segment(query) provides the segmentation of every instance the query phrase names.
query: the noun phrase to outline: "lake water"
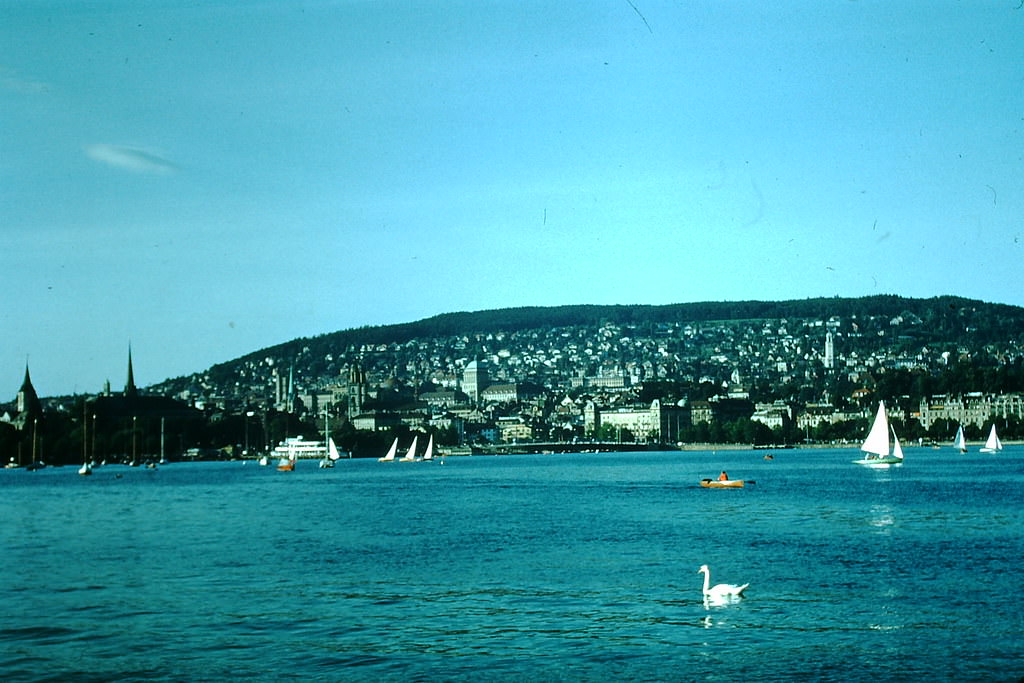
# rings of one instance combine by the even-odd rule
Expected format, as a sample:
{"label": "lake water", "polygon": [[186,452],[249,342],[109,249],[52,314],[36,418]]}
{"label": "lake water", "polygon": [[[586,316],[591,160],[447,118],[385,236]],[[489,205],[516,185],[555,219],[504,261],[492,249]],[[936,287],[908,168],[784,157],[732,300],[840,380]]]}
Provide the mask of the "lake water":
{"label": "lake water", "polygon": [[[0,472],[0,681],[392,680],[396,681],[787,680],[1018,680],[1024,673],[1024,619],[1020,594],[1024,536],[1024,447],[1011,447],[1001,455],[959,455],[947,449],[908,448],[905,466],[881,472],[852,465],[855,449],[777,451],[773,462],[752,451],[450,457],[446,464],[346,460],[330,471],[304,460],[292,474],[241,462],[172,464],[151,470],[108,465],[83,478],[72,468]],[[699,565],[710,564],[713,582],[751,583],[744,600],[721,606],[703,604]],[[708,490],[697,484],[722,470],[757,483],[740,490]]]}

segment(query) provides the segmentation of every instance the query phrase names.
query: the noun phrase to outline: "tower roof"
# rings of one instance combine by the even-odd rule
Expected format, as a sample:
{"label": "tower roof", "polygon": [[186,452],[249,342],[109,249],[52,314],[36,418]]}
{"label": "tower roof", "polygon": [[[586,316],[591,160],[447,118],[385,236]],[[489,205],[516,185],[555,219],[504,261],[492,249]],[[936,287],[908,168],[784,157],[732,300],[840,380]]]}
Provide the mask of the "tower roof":
{"label": "tower roof", "polygon": [[18,414],[16,424],[20,428],[24,428],[30,418],[38,417],[42,415],[42,407],[31,381],[27,362],[26,365],[25,376],[21,387],[18,392],[16,401]]}
{"label": "tower roof", "polygon": [[133,397],[137,395],[137,389],[135,385],[134,379],[131,350],[131,346],[129,344],[128,353],[128,367],[126,384],[124,391],[124,395]]}
{"label": "tower roof", "polygon": [[22,392],[30,392],[35,396],[35,391],[33,386],[31,382],[28,364],[26,361],[25,373],[23,383],[19,391]]}

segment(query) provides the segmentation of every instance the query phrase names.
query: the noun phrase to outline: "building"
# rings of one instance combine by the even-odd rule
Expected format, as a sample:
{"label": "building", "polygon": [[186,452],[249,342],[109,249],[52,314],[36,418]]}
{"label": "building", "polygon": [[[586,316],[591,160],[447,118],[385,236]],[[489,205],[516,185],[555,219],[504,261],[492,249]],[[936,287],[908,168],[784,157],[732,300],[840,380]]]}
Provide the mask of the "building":
{"label": "building", "polygon": [[954,424],[967,425],[973,425],[980,429],[990,420],[993,413],[993,404],[991,398],[979,393],[973,393],[958,397],[944,395],[932,396],[922,400],[920,404],[920,422],[925,431],[938,422],[947,421]]}
{"label": "building", "polygon": [[22,430],[32,423],[41,419],[43,415],[41,403],[31,381],[28,365],[26,364],[24,379],[16,397],[16,412],[11,421],[17,429]]}
{"label": "building", "polygon": [[628,431],[638,441],[664,443],[674,443],[679,440],[679,435],[682,428],[689,426],[691,419],[689,409],[673,404],[665,405],[655,399],[650,406],[646,406],[600,410],[592,400],[584,408],[584,426],[587,433],[597,435],[603,428],[609,428],[617,432]]}
{"label": "building", "polygon": [[792,412],[789,406],[783,401],[776,401],[770,404],[756,404],[755,409],[750,419],[761,423],[773,429],[781,429],[792,423]]}
{"label": "building", "polygon": [[462,390],[469,398],[472,403],[476,403],[480,402],[483,391],[489,385],[487,366],[480,361],[472,360],[466,367],[463,373]]}
{"label": "building", "polygon": [[347,415],[351,417],[357,416],[361,413],[368,394],[368,385],[365,373],[358,364],[353,364],[349,369],[346,387],[347,389]]}
{"label": "building", "polygon": [[533,431],[530,426],[517,418],[500,418],[497,424],[497,428],[500,435],[499,438],[502,442],[511,443],[529,441],[533,439]]}
{"label": "building", "polygon": [[1020,420],[1024,420],[1024,394],[1002,394],[992,398],[991,402],[992,412],[992,418],[1000,418],[1004,420],[1010,417],[1015,417]]}

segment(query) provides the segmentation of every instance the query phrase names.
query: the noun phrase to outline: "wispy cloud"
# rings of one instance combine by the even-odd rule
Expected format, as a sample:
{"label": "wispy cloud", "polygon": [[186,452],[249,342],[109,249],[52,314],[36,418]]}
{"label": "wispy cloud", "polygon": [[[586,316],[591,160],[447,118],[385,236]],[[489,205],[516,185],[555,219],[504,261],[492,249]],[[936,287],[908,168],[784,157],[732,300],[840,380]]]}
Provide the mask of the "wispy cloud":
{"label": "wispy cloud", "polygon": [[138,148],[102,143],[86,145],[85,151],[88,156],[94,160],[119,169],[140,174],[169,174],[177,170],[176,166],[166,159],[153,153]]}
{"label": "wispy cloud", "polygon": [[15,70],[0,65],[0,87],[6,90],[22,93],[32,94],[46,92],[50,89],[47,83],[27,79],[18,74]]}

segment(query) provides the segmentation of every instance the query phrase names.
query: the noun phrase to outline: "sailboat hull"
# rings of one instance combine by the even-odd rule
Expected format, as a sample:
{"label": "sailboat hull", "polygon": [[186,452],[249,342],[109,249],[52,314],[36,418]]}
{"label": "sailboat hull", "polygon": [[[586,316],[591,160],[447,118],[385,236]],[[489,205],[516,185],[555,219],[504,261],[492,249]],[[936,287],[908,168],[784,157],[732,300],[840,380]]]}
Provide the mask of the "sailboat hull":
{"label": "sailboat hull", "polygon": [[875,468],[886,468],[894,466],[899,466],[903,464],[903,460],[894,456],[882,456],[882,457],[858,459],[851,461],[855,464]]}

